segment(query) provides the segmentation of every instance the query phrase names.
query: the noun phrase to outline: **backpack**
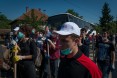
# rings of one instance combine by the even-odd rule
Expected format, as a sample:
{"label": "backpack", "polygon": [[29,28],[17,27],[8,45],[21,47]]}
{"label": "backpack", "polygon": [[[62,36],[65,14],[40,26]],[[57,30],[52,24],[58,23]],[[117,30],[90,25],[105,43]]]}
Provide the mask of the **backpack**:
{"label": "backpack", "polygon": [[36,67],[40,67],[41,65],[42,59],[42,55],[40,50],[41,49],[37,47],[37,56],[35,61],[35,65]]}
{"label": "backpack", "polygon": [[8,50],[6,46],[2,45],[0,45],[1,50],[0,51],[0,70],[5,70],[5,71],[10,69],[11,66],[9,65],[10,59],[9,60],[10,50]]}
{"label": "backpack", "polygon": [[[41,65],[42,59],[42,55],[39,47],[37,45],[36,49],[37,47],[37,56],[34,62],[36,67],[40,67]],[[29,39],[28,42],[30,47],[30,44],[33,39]]]}
{"label": "backpack", "polygon": [[97,59],[101,61],[109,60],[110,56],[109,58],[109,51],[110,45],[109,44],[99,43],[98,48]]}

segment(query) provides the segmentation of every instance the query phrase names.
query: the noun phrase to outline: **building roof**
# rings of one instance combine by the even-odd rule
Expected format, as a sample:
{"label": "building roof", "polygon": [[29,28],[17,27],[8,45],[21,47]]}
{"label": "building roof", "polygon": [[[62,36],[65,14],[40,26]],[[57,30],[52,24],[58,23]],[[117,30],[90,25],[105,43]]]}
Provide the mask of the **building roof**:
{"label": "building roof", "polygon": [[31,17],[31,11],[34,10],[34,15],[38,17],[36,18],[39,19],[43,16],[45,17],[41,20],[46,21],[48,18],[48,16],[40,11],[41,10],[36,9],[32,9],[30,10],[22,15],[23,16],[18,17],[16,20],[24,20],[25,19],[25,15]]}
{"label": "building roof", "polygon": [[[32,10],[34,10],[34,15],[37,16],[37,20],[41,18],[43,19],[41,20],[46,21],[48,18],[48,16],[40,11],[41,10],[35,9],[31,9],[31,10],[25,12],[27,13],[25,13],[10,23],[11,24],[12,24],[17,21],[20,20],[18,21],[26,19],[25,18],[25,16],[27,16],[31,17],[31,14]],[[43,17],[44,18],[42,18],[42,17]]]}

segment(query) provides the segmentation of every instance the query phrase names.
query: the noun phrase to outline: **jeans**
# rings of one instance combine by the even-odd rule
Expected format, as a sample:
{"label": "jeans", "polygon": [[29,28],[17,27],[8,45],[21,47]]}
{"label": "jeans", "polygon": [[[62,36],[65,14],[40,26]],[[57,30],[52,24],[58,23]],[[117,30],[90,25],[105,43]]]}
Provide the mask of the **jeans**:
{"label": "jeans", "polygon": [[[42,78],[46,78],[51,75],[51,78],[57,78],[58,69],[59,63],[59,59],[54,60],[50,60],[50,58],[48,63],[46,58],[46,61],[44,62],[46,62],[44,66],[46,66],[44,68],[44,72]],[[50,72],[49,69],[49,65],[50,67]]]}
{"label": "jeans", "polygon": [[59,59],[55,59],[57,60],[50,60],[50,64],[51,74],[52,78],[56,78],[57,76],[58,71]]}
{"label": "jeans", "polygon": [[103,76],[102,78],[109,78],[110,68],[110,64],[105,62],[106,61],[99,61],[97,62],[99,67],[102,72]]}

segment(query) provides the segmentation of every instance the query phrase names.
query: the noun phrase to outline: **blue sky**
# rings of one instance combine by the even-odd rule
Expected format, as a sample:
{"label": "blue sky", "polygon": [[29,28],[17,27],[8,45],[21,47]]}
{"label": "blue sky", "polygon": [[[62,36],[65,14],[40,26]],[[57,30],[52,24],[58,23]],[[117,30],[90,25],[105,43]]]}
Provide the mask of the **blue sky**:
{"label": "blue sky", "polygon": [[[107,2],[109,3],[109,6],[111,10],[111,16],[112,14],[115,18],[117,15],[117,9],[116,11],[117,4],[117,0],[0,0],[0,12],[1,12],[7,16],[7,18],[13,20],[17,18],[22,15],[22,14],[26,12],[26,7],[27,5],[30,9],[34,8],[39,9],[37,8],[41,8],[42,12],[45,12],[48,16],[52,16],[57,14],[66,12],[69,9],[74,9],[74,11],[78,12],[78,13],[85,18],[83,19],[92,23],[97,23],[99,22],[99,18],[101,15],[101,10],[104,3]],[[45,10],[47,11],[42,11]]]}

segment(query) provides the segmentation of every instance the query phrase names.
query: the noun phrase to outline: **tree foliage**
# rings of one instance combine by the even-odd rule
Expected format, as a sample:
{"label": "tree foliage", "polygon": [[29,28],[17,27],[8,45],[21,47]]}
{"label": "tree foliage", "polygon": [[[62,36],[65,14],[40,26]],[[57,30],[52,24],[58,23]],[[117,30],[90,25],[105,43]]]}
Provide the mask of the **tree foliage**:
{"label": "tree foliage", "polygon": [[11,21],[12,20],[7,19],[7,18],[4,14],[0,13],[0,29],[10,29],[11,28],[9,24]]}
{"label": "tree foliage", "polygon": [[110,15],[111,9],[110,11],[109,4],[108,3],[104,3],[102,10],[102,17],[100,17],[99,23],[100,21],[100,26],[101,26],[103,30],[107,31],[111,28],[111,24],[108,23],[111,23],[113,21],[113,17],[114,16]]}
{"label": "tree foliage", "polygon": [[82,19],[83,19],[83,16],[80,16],[79,13],[75,12],[73,9],[69,9],[65,12],[68,13],[69,13]]}
{"label": "tree foliage", "polygon": [[114,21],[109,23],[106,25],[110,26],[110,29],[107,31],[110,32],[112,34],[113,34],[117,33],[117,25],[116,21]]}
{"label": "tree foliage", "polygon": [[97,33],[101,33],[102,29],[100,25],[98,24],[96,24],[93,28],[95,29]]}
{"label": "tree foliage", "polygon": [[34,9],[31,10],[31,15],[29,16],[25,14],[24,13],[25,17],[25,18],[22,22],[22,23],[27,24],[33,27],[38,30],[42,29],[40,27],[40,25],[44,25],[45,24],[42,19],[45,17],[43,16],[39,19],[37,18],[39,17],[34,14]]}

